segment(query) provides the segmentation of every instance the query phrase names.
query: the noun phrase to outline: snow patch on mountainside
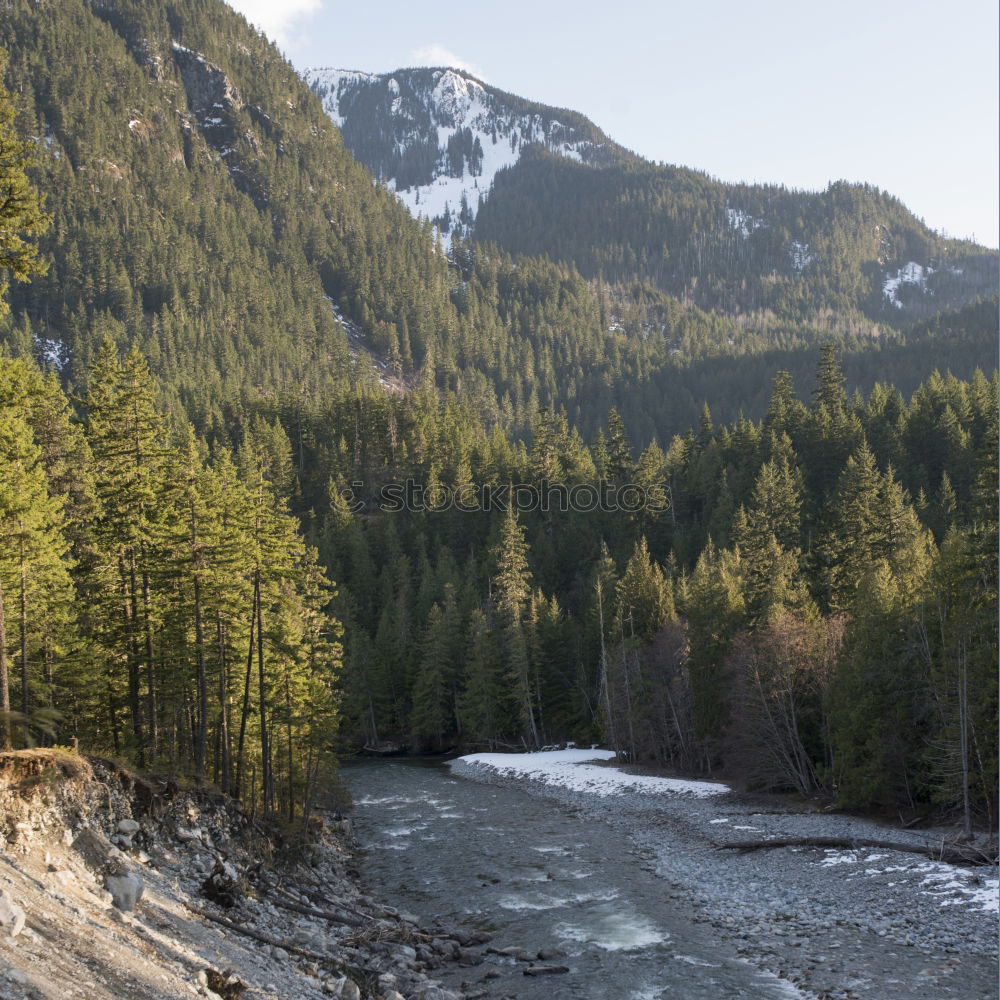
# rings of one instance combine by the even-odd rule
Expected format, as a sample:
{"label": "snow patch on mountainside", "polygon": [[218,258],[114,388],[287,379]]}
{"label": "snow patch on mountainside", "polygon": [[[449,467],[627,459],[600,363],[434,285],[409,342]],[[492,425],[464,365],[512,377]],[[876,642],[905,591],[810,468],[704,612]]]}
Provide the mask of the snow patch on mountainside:
{"label": "snow patch on mountainside", "polygon": [[807,265],[814,260],[814,256],[810,251],[808,244],[797,241],[793,241],[789,253],[792,267],[796,272],[801,273]]}
{"label": "snow patch on mountainside", "polygon": [[[552,153],[583,163],[603,147],[551,116],[515,110],[503,96],[465,74],[452,69],[434,70],[427,84],[407,69],[381,75],[338,69],[307,70],[304,78],[321,100],[325,111],[341,130],[348,123],[355,98],[367,87],[375,92],[365,94],[364,113],[377,116],[371,123],[384,138],[383,155],[388,151],[402,163],[436,147],[436,160],[416,184],[411,175],[400,177],[374,170],[389,189],[395,192],[413,216],[432,219],[447,243],[453,233],[467,234],[475,220],[481,197],[487,197],[498,172],[518,163],[527,144],[540,144]],[[358,157],[366,162],[365,150],[357,150]]]}
{"label": "snow patch on mountainside", "polygon": [[883,287],[883,294],[888,301],[897,308],[903,308],[903,304],[898,297],[899,290],[904,285],[912,285],[926,291],[927,280],[934,272],[934,268],[911,261],[901,268],[887,274]]}
{"label": "snow patch on mountainside", "polygon": [[346,89],[360,82],[377,82],[379,78],[376,74],[371,74],[360,71],[329,68],[315,71],[308,71],[305,80],[314,90],[318,90],[314,81],[319,81],[328,91],[322,99],[323,108],[339,129],[343,127],[344,119],[340,113],[340,100]]}
{"label": "snow patch on mountainside", "polygon": [[736,231],[745,239],[749,237],[752,232],[766,224],[761,220],[756,218],[743,210],[727,207],[726,210],[727,217],[730,228]]}

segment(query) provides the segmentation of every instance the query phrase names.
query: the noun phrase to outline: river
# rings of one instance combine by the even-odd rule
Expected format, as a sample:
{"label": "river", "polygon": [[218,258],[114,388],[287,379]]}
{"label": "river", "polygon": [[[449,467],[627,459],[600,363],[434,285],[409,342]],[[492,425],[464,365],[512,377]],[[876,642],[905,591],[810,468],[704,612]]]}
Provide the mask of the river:
{"label": "river", "polygon": [[491,932],[496,947],[519,946],[530,952],[558,947],[567,956],[554,960],[570,967],[569,973],[532,978],[523,975],[524,964],[491,956],[491,965],[455,970],[442,976],[445,984],[456,988],[462,980],[478,983],[489,968],[504,974],[489,984],[491,995],[537,1000],[653,1000],[666,997],[705,1000],[792,998],[801,996],[790,984],[739,959],[702,923],[694,923],[692,906],[671,895],[669,883],[651,873],[652,858],[623,839],[619,830],[572,809],[508,787],[497,787],[454,777],[441,760],[352,761],[342,772],[355,800],[354,825],[366,855],[362,873],[373,894],[425,922]]}

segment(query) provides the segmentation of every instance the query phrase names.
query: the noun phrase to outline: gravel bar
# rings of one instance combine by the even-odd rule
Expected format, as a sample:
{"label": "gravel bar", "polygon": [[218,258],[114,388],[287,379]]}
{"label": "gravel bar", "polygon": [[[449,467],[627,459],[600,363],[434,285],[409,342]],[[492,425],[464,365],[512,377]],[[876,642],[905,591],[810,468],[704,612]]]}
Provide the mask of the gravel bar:
{"label": "gravel bar", "polygon": [[458,759],[450,764],[455,775],[486,783],[518,787],[526,793],[558,801],[590,818],[613,824],[645,857],[648,871],[664,881],[680,904],[690,905],[692,920],[710,924],[715,934],[732,943],[735,953],[790,982],[790,996],[816,997],[825,1000],[944,1000],[995,1000],[998,996],[997,868],[952,867],[908,852],[879,849],[837,850],[807,847],[742,852],[719,850],[716,846],[737,841],[816,837],[894,841],[900,844],[940,844],[950,831],[907,831],[856,817],[834,814],[776,797],[760,798],[730,791],[709,797],[624,790],[613,794],[599,794]]}

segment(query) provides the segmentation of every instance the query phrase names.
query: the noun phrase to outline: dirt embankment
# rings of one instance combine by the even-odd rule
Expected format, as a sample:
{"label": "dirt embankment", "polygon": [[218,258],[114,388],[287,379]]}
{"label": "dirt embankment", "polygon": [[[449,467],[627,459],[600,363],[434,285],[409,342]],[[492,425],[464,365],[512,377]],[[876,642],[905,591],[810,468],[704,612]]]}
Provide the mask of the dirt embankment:
{"label": "dirt embankment", "polygon": [[484,942],[456,932],[427,931],[414,921],[364,895],[358,885],[349,820],[327,815],[294,847],[246,816],[238,803],[210,791],[182,789],[174,783],[139,777],[107,761],[47,749],[0,754],[0,996],[7,1000],[176,1000],[190,995],[229,1000],[460,1000],[461,995],[441,988],[429,973],[447,963],[478,964]]}

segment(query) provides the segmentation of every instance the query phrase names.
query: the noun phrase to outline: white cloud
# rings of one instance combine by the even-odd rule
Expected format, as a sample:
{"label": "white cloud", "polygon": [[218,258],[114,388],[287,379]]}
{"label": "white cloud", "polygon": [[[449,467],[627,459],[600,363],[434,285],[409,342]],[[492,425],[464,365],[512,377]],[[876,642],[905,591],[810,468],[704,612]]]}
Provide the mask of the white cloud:
{"label": "white cloud", "polygon": [[250,22],[258,27],[271,39],[284,49],[290,44],[301,19],[318,11],[323,0],[257,0],[227,0],[230,6],[244,15]]}
{"label": "white cloud", "polygon": [[482,80],[486,80],[486,76],[480,68],[459,56],[442,45],[437,43],[433,43],[411,51],[407,58],[411,65],[422,65],[436,67],[445,67],[463,70]]}

